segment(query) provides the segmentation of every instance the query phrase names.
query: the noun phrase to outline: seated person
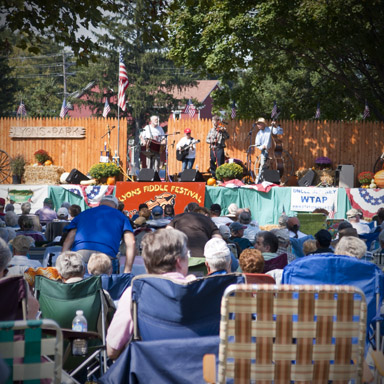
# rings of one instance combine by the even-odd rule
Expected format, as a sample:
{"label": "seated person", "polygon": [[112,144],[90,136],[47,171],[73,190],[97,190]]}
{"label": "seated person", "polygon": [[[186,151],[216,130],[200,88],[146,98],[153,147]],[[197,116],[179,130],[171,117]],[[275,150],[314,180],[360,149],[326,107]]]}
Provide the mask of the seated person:
{"label": "seated person", "polygon": [[299,238],[299,239],[307,235],[299,230],[300,226],[300,222],[298,218],[296,217],[289,217],[287,221],[287,228],[289,232],[289,235],[290,237]]}
{"label": "seated person", "polygon": [[157,229],[166,227],[170,222],[172,220],[164,218],[164,212],[162,207],[160,206],[156,206],[151,211],[153,220],[147,220],[147,224],[149,227]]}
{"label": "seated person", "polygon": [[47,241],[52,242],[52,241],[56,242],[60,242],[65,227],[69,224],[70,220],[69,219],[68,221],[69,213],[67,209],[68,208],[62,207],[58,209],[57,214],[58,218],[46,224],[45,236],[47,240]]}
{"label": "seated person", "polygon": [[260,232],[259,224],[256,220],[252,220],[252,216],[250,210],[246,209],[240,213],[238,220],[239,223],[247,227],[244,231],[244,237],[248,239],[254,245],[256,240],[256,236],[258,232]]}
{"label": "seated person", "polygon": [[173,205],[169,204],[168,204],[164,206],[164,218],[171,220],[174,218],[175,214],[174,208]]}
{"label": "seated person", "polygon": [[260,250],[252,248],[248,248],[243,251],[240,255],[239,260],[241,270],[245,273],[263,273],[265,261]]}
{"label": "seated person", "polygon": [[56,261],[56,267],[60,275],[63,282],[66,283],[72,283],[77,282],[83,280],[86,269],[82,256],[79,253],[71,251],[62,252],[58,257]]}
{"label": "seated person", "polygon": [[[188,275],[188,259],[187,236],[181,231],[171,228],[157,230],[147,234],[142,241],[142,256],[148,273],[160,275],[178,281],[187,281],[197,278],[193,275]],[[133,333],[133,322],[131,313],[132,309],[131,291],[131,287],[128,287],[120,299],[118,308],[108,329],[107,338],[107,354],[112,359],[116,359],[120,354],[130,340]]]}
{"label": "seated person", "polygon": [[22,212],[20,216],[28,216],[32,218],[34,225],[33,224],[33,229],[36,231],[41,231],[42,229],[42,227],[40,223],[39,217],[35,215],[30,214],[31,208],[31,203],[29,202],[23,202],[21,206],[21,212]]}
{"label": "seated person", "polygon": [[366,255],[367,249],[365,242],[357,237],[351,236],[343,236],[339,241],[335,249],[334,253],[337,255],[345,255],[358,258],[359,259],[363,258]]}
{"label": "seated person", "polygon": [[90,257],[87,266],[88,272],[89,274],[98,276],[103,274],[110,275],[112,274],[112,264],[111,260],[109,256],[103,253],[99,252],[94,252]]}
{"label": "seated person", "polygon": [[4,220],[7,227],[9,227],[17,229],[19,228],[18,221],[19,216],[13,211],[9,211],[5,213]]}
{"label": "seated person", "polygon": [[247,227],[245,225],[241,224],[238,222],[234,222],[229,225],[230,232],[231,230],[231,235],[229,239],[232,242],[237,243],[240,247],[242,252],[245,248],[249,248],[253,247],[253,245],[247,238],[243,237],[244,233],[244,231]]}
{"label": "seated person", "polygon": [[12,246],[13,256],[8,266],[9,274],[12,275],[18,274],[22,274],[29,268],[38,268],[43,266],[38,260],[32,260],[28,258],[28,254],[31,247],[34,243],[33,239],[29,236],[19,235],[9,242]]}
{"label": "seated person", "polygon": [[210,216],[212,220],[216,225],[218,228],[222,225],[225,225],[230,224],[234,221],[229,218],[225,216],[221,216],[222,209],[220,205],[218,204],[212,204],[210,208]]}
{"label": "seated person", "polygon": [[23,235],[32,237],[34,239],[35,243],[39,243],[46,242],[46,238],[42,232],[36,231],[33,229],[34,225],[32,218],[29,216],[20,216],[18,221],[19,227],[20,225],[20,230],[16,231],[16,235]]}
{"label": "seated person", "polygon": [[263,256],[264,260],[269,260],[278,256],[277,253],[278,248],[279,244],[277,236],[272,233],[268,231],[262,231],[257,234],[255,248],[261,251]]}
{"label": "seated person", "polygon": [[49,222],[55,219],[57,219],[57,214],[55,210],[52,208],[54,207],[53,200],[50,198],[45,198],[43,202],[43,207],[35,212],[35,213],[39,218],[41,225],[45,225]]}
{"label": "seated person", "polygon": [[212,238],[205,244],[204,248],[205,264],[207,268],[208,275],[215,275],[226,274],[231,272],[231,258],[230,251],[228,247],[226,242],[222,239],[218,238]]}
{"label": "seated person", "polygon": [[316,241],[317,240],[308,239],[310,240],[306,240],[303,244],[303,251],[305,255],[306,256],[312,254],[317,250]]}
{"label": "seated person", "polygon": [[370,233],[370,229],[369,225],[366,224],[361,222],[360,218],[360,214],[358,210],[353,208],[346,212],[347,219],[356,230],[359,235],[363,234],[367,234]]}
{"label": "seated person", "polygon": [[316,244],[317,249],[313,252],[314,254],[319,253],[334,253],[333,249],[331,248],[330,247],[332,240],[332,236],[327,230],[323,229],[321,229],[315,234]]}
{"label": "seated person", "polygon": [[290,238],[287,229],[275,228],[270,230],[271,233],[277,236],[279,246],[277,252],[276,250],[277,255],[286,254],[287,254],[288,263],[289,263],[296,259],[296,257],[291,251],[290,253],[291,247]]}

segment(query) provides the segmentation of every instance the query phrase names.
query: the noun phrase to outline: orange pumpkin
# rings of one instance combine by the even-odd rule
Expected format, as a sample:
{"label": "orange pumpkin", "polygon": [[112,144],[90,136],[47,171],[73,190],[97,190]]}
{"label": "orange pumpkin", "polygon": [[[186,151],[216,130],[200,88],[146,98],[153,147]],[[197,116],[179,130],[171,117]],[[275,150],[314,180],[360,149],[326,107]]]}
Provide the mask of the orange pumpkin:
{"label": "orange pumpkin", "polygon": [[384,170],[379,170],[374,176],[374,181],[378,188],[384,188]]}
{"label": "orange pumpkin", "polygon": [[46,166],[52,165],[52,161],[50,160],[46,160],[44,163],[45,167]]}
{"label": "orange pumpkin", "polygon": [[107,185],[114,185],[116,184],[116,180],[115,176],[111,176],[107,178]]}
{"label": "orange pumpkin", "polygon": [[214,178],[210,178],[207,180],[207,184],[208,186],[212,186],[216,185],[216,179]]}

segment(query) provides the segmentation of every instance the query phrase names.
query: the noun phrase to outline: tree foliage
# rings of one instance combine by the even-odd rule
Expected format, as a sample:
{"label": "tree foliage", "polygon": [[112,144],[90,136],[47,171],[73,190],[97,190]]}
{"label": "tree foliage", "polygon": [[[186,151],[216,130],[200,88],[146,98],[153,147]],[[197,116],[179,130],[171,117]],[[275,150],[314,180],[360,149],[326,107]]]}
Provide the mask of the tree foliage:
{"label": "tree foliage", "polygon": [[[377,120],[384,120],[384,48],[382,44],[384,33],[383,23],[384,5],[382,0],[369,1],[351,0],[255,0],[251,1],[237,0],[173,0],[167,13],[169,19],[168,34],[171,58],[178,62],[204,74],[220,74],[224,82],[252,77],[266,85],[270,82],[291,88],[301,93],[300,85],[306,82],[309,95],[317,96],[330,111],[332,116],[336,115],[338,109],[329,107],[330,103],[339,107],[339,118],[344,118],[346,113],[353,118],[360,117],[366,100]],[[308,114],[297,105],[297,109],[303,117],[309,118]],[[303,92],[299,98],[304,99],[307,92]],[[290,94],[286,92],[284,103]],[[271,100],[275,95],[269,94]]]}

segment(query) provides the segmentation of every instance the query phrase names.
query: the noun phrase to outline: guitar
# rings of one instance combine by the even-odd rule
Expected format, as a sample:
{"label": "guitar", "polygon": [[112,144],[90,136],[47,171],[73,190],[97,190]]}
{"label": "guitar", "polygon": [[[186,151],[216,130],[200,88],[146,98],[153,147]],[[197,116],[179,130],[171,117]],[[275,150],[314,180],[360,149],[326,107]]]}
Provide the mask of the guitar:
{"label": "guitar", "polygon": [[176,159],[179,161],[183,161],[188,154],[189,153],[189,149],[195,144],[200,142],[200,140],[192,140],[192,141],[189,145],[187,144],[183,146],[178,150],[176,152]]}

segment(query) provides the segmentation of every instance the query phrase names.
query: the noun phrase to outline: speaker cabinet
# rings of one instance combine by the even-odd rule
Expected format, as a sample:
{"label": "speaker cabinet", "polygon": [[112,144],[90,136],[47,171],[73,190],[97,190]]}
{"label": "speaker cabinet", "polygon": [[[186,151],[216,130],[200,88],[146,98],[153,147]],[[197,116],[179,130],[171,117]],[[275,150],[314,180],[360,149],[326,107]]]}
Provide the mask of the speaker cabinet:
{"label": "speaker cabinet", "polygon": [[314,171],[310,169],[302,178],[298,180],[298,184],[299,186],[303,186],[307,187],[312,185],[315,175]]}
{"label": "speaker cabinet", "polygon": [[205,181],[204,178],[200,172],[194,169],[185,169],[180,175],[180,181],[183,182],[203,182]]}
{"label": "speaker cabinet", "polygon": [[278,170],[275,170],[265,169],[262,173],[261,177],[259,181],[260,182],[265,181],[270,182],[276,184],[280,184],[280,174]]}
{"label": "speaker cabinet", "polygon": [[348,165],[339,165],[336,170],[336,185],[338,184],[339,187],[348,188],[354,188],[354,165],[350,165],[346,164]]}
{"label": "speaker cabinet", "polygon": [[157,182],[161,181],[161,180],[157,171],[155,171],[152,169],[144,168],[140,170],[138,176],[138,181],[143,182],[150,182],[157,181]]}
{"label": "speaker cabinet", "polygon": [[80,182],[85,180],[89,180],[89,178],[85,175],[76,169],[72,169],[66,179],[66,182],[70,184],[80,184]]}

